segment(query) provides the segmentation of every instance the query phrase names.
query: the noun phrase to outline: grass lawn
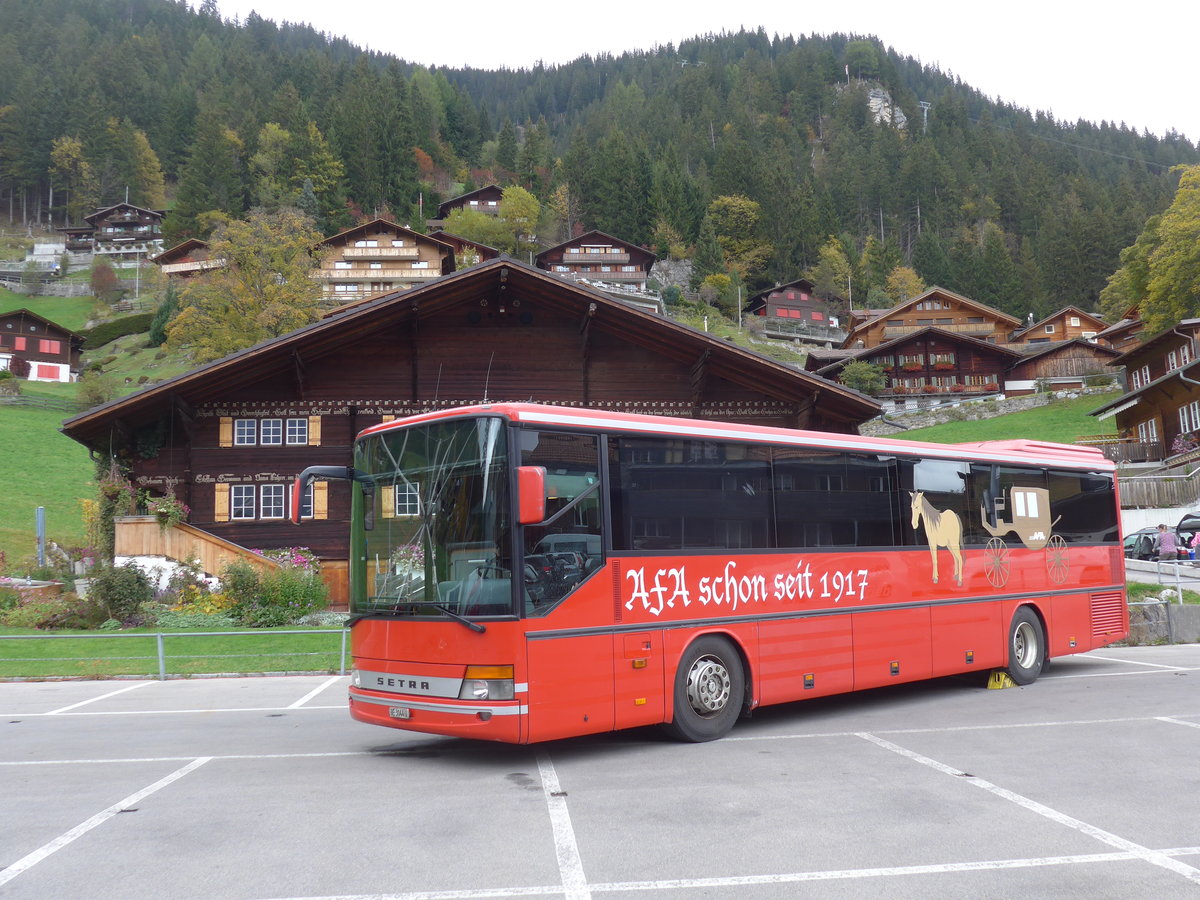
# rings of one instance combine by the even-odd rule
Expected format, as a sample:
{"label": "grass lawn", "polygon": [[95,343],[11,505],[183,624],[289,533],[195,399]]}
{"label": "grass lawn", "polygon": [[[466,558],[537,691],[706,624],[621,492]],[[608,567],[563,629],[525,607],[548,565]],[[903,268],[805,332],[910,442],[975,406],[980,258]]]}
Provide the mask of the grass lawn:
{"label": "grass lawn", "polygon": [[[36,553],[35,511],[38,506],[45,506],[47,538],[70,548],[85,544],[85,532],[79,500],[95,495],[91,484],[94,468],[85,448],[61,434],[57,429],[67,414],[63,412],[0,404],[0,551],[7,561],[0,569],[23,574],[22,560]],[[29,385],[36,390],[25,391],[26,385],[22,382],[23,393],[34,395],[70,390],[68,396],[74,396],[74,385]]]}
{"label": "grass lawn", "polygon": [[[298,672],[328,672],[336,675],[341,669],[341,630],[292,628],[258,629],[209,635],[164,631],[163,646],[166,674],[190,675],[225,673]],[[156,629],[131,629],[117,633],[74,631],[55,632],[53,636],[30,629],[0,628],[0,678],[31,677],[103,678],[118,675],[159,675]],[[348,642],[345,664],[349,664]]]}
{"label": "grass lawn", "polygon": [[78,331],[86,327],[88,321],[96,316],[96,299],[90,296],[78,297],[44,297],[20,295],[4,289],[0,289],[0,313],[25,308],[71,331]]}
{"label": "grass lawn", "polygon": [[1110,419],[1101,421],[1087,414],[1102,405],[1116,395],[1095,394],[1072,399],[1058,400],[1039,408],[997,416],[992,419],[948,422],[940,425],[900,432],[888,437],[944,443],[956,443],[992,440],[1029,439],[1071,444],[1081,436],[1114,433]]}

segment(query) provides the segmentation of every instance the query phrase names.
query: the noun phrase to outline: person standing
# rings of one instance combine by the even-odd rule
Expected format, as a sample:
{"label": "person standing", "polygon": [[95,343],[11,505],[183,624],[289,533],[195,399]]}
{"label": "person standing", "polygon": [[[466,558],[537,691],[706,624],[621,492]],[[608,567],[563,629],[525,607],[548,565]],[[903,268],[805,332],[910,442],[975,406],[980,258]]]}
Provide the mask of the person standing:
{"label": "person standing", "polygon": [[1174,561],[1178,559],[1176,536],[1172,531],[1168,530],[1166,524],[1158,524],[1158,534],[1156,540],[1156,548],[1158,552],[1158,559],[1161,561],[1169,560]]}

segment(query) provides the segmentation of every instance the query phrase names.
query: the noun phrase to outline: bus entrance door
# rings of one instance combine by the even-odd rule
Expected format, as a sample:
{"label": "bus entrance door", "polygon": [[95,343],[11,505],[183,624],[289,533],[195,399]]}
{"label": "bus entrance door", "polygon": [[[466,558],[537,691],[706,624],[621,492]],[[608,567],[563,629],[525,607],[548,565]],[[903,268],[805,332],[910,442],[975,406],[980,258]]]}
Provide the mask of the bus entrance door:
{"label": "bus entrance door", "polygon": [[615,728],[622,728],[661,723],[665,718],[665,693],[663,657],[663,641],[661,631],[648,631],[629,634],[614,634]]}

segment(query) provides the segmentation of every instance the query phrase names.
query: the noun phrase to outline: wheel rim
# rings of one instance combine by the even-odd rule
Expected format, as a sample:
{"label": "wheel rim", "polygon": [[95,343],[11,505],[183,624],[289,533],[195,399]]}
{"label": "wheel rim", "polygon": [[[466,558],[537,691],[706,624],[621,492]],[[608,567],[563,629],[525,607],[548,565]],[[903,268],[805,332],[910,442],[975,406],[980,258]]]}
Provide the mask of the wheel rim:
{"label": "wheel rim", "polygon": [[993,586],[1000,587],[1005,585],[1008,580],[1010,565],[1008,557],[1008,550],[1004,541],[998,538],[992,538],[988,543],[985,550],[985,572],[989,581]]}
{"label": "wheel rim", "polygon": [[690,706],[699,716],[710,717],[722,711],[727,705],[731,696],[732,682],[730,672],[722,660],[712,655],[705,655],[696,659],[688,673],[687,684],[687,697]]}
{"label": "wheel rim", "polygon": [[1013,640],[1012,655],[1016,663],[1020,668],[1029,669],[1035,664],[1039,651],[1037,634],[1032,624],[1027,622],[1020,622],[1014,631]]}
{"label": "wheel rim", "polygon": [[1053,581],[1060,584],[1065,582],[1069,571],[1069,565],[1068,550],[1064,539],[1058,535],[1052,535],[1047,551],[1047,565],[1050,576]]}

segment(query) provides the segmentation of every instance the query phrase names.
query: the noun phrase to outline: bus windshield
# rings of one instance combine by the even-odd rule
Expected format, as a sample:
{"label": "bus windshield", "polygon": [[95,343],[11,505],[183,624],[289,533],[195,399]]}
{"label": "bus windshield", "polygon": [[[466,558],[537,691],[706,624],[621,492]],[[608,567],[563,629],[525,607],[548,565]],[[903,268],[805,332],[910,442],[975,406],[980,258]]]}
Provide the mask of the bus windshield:
{"label": "bus windshield", "polygon": [[360,439],[355,449],[356,492],[362,514],[357,516],[352,556],[357,558],[357,572],[352,572],[351,612],[358,615],[479,617],[512,614],[511,555],[508,472],[505,430],[501,418],[486,417],[424,424]]}

